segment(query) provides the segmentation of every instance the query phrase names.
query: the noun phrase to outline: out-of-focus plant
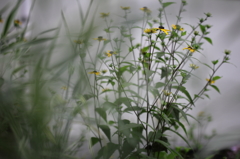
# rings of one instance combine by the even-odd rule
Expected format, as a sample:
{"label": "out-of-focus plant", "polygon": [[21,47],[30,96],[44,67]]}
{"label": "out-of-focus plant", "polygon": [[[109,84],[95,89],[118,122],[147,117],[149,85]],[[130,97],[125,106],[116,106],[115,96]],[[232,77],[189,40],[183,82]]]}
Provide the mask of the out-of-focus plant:
{"label": "out-of-focus plant", "polygon": [[[214,83],[222,77],[214,75],[222,64],[229,62],[230,51],[225,51],[225,55],[222,61],[214,60],[211,65],[202,62],[195,58],[196,54],[203,53],[203,39],[212,45],[212,40],[208,36],[211,26],[205,23],[212,14],[206,12],[204,18],[200,18],[197,25],[183,24],[181,15],[187,2],[182,0],[175,24],[170,25],[165,10],[169,6],[175,3],[159,1],[159,14],[155,18],[150,8],[144,7],[139,10],[143,15],[141,27],[129,18],[131,7],[121,6],[123,23],[116,25],[109,18],[111,13],[100,13],[99,17],[103,19],[106,25],[105,31],[106,36],[93,37],[93,30],[96,29],[95,17],[90,14],[96,15],[97,9],[93,7],[94,0],[90,2],[84,14],[80,1],[76,1],[79,7],[80,30],[78,34],[72,33],[64,13],[61,13],[64,31],[72,47],[71,52],[71,57],[63,61],[57,61],[53,66],[50,62],[54,54],[54,49],[61,46],[57,43],[60,27],[50,29],[41,33],[35,37],[24,38],[29,29],[27,24],[23,25],[21,21],[14,17],[22,1],[19,0],[7,16],[3,13],[9,8],[5,7],[0,10],[0,20],[2,27],[0,43],[1,68],[0,73],[0,107],[1,141],[0,158],[18,158],[28,159],[37,158],[74,158],[80,150],[85,138],[80,132],[78,138],[71,142],[71,131],[75,119],[80,120],[89,132],[90,150],[97,146],[101,148],[90,157],[99,159],[116,158],[125,158],[134,159],[153,158],[166,159],[183,158],[179,152],[175,150],[168,140],[168,132],[170,131],[176,134],[181,138],[191,147],[187,139],[177,131],[181,129],[187,134],[186,128],[180,119],[184,118],[188,122],[188,116],[193,117],[186,112],[193,107],[198,99],[208,97],[207,91],[211,88],[221,92]],[[206,79],[206,83],[200,91],[191,95],[186,84],[193,75],[193,71],[199,68],[198,64],[202,64],[208,67],[212,72]],[[65,83],[57,89],[53,86]],[[55,33],[53,37],[47,37],[51,33]],[[82,152],[79,157],[87,157]],[[90,46],[97,43],[96,49]],[[125,117],[130,114],[131,120]],[[45,46],[39,50],[38,46]],[[188,32],[185,26],[190,28]],[[115,32],[120,32],[116,36]]]}

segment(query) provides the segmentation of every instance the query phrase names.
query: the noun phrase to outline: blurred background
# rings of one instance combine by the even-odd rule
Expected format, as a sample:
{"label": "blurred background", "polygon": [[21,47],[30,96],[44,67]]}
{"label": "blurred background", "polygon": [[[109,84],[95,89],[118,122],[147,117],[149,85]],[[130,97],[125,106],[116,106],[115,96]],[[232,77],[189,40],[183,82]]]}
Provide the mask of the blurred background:
{"label": "blurred background", "polygon": [[[200,112],[204,112],[212,117],[212,121],[208,125],[205,131],[206,134],[211,134],[212,130],[216,130],[217,135],[209,141],[205,148],[207,152],[229,147],[235,149],[240,145],[240,58],[239,48],[240,44],[240,0],[188,0],[188,5],[184,8],[187,10],[183,14],[181,23],[197,24],[199,18],[203,18],[205,13],[210,12],[212,15],[205,24],[212,25],[209,36],[213,40],[213,45],[206,42],[204,44],[203,56],[199,54],[198,59],[210,64],[212,60],[221,60],[224,54],[224,50],[231,50],[230,62],[235,65],[227,64],[222,66],[216,75],[223,77],[215,83],[221,91],[221,95],[213,89],[209,94],[211,99],[199,100],[194,108],[190,111],[192,115],[196,117]],[[78,32],[81,24],[79,24],[79,13],[77,5],[78,3],[74,0],[43,0],[35,2],[33,10],[30,15],[31,0],[25,0],[22,4],[16,16],[20,20],[25,24],[30,16],[30,21],[29,25],[32,30],[26,34],[30,37],[33,37],[45,30],[56,27],[63,23],[61,13],[64,12],[70,29],[74,37],[74,32]],[[100,17],[100,12],[110,13],[110,17],[117,24],[121,24],[116,18],[123,13],[120,7],[131,6],[131,19],[135,19],[140,20],[142,16],[142,12],[138,9],[145,6],[152,10],[152,17],[157,17],[159,6],[158,0],[103,0],[98,2],[93,5],[98,6],[96,14],[90,11],[90,15],[95,16],[97,26],[90,38],[95,38],[100,35],[104,36],[106,34],[102,31],[105,26],[104,22]],[[211,72],[206,71],[207,67],[199,64],[200,68],[194,72],[199,78],[192,79],[189,85],[191,88],[190,92],[195,92],[199,90]],[[59,59],[63,59],[69,56],[69,44],[65,43],[66,34],[64,32],[57,43],[64,44],[60,48],[55,50],[57,54],[52,60],[52,62]],[[166,9],[166,13],[169,19],[170,24],[174,24],[179,8],[178,0],[175,0],[176,4],[170,6]],[[79,131],[83,131],[77,122],[71,131],[72,137],[79,134]],[[7,4],[15,4],[17,0],[0,0],[1,7]],[[89,0],[79,0],[82,5],[89,5]],[[180,146],[184,143],[179,139],[175,139],[175,144]],[[82,8],[84,13],[87,7]],[[190,123],[195,123],[193,119]]]}

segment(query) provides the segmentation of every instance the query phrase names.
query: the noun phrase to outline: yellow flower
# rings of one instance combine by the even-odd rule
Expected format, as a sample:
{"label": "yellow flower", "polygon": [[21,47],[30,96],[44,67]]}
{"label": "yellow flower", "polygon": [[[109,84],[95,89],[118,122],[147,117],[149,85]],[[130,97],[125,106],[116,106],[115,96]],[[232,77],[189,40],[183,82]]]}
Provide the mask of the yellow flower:
{"label": "yellow flower", "polygon": [[165,27],[162,26],[159,26],[159,28],[156,28],[162,31],[167,35],[168,35],[168,31],[171,31],[163,28]]}
{"label": "yellow flower", "polygon": [[200,67],[194,64],[190,64],[190,68],[195,69],[199,68]]}
{"label": "yellow flower", "polygon": [[163,90],[164,95],[169,96],[170,96],[171,92],[167,91],[168,90]]}
{"label": "yellow flower", "polygon": [[180,27],[182,26],[177,25],[174,25],[173,23],[172,27],[173,29],[183,31],[185,29]]}
{"label": "yellow flower", "polygon": [[109,13],[100,13],[102,18],[105,18],[109,16]]}
{"label": "yellow flower", "polygon": [[94,40],[102,41],[103,39],[103,41],[108,40],[102,37],[103,36],[98,36],[98,38],[94,38]]}
{"label": "yellow flower", "polygon": [[3,20],[0,16],[0,23],[3,23]]}
{"label": "yellow flower", "polygon": [[188,48],[183,48],[183,50],[187,49],[191,52],[195,52],[195,50],[190,46],[186,47]]}
{"label": "yellow flower", "polygon": [[142,10],[142,11],[147,13],[148,14],[152,13],[151,12],[151,10],[150,10],[146,7],[141,8],[139,9]]}
{"label": "yellow flower", "polygon": [[22,23],[22,22],[16,19],[15,21],[14,19],[14,25],[15,27],[19,27]]}
{"label": "yellow flower", "polygon": [[206,82],[207,80],[210,84],[214,84],[216,82],[213,80],[209,80],[211,79],[206,78]]}
{"label": "yellow flower", "polygon": [[104,53],[106,54],[105,55],[109,57],[110,57],[114,54],[118,54],[116,52],[112,51],[108,51]]}
{"label": "yellow flower", "polygon": [[104,88],[106,89],[102,89],[102,92],[104,92],[111,89],[107,88]]}
{"label": "yellow flower", "polygon": [[81,40],[75,40],[73,41],[77,44],[83,44],[83,41]]}
{"label": "yellow flower", "polygon": [[68,87],[64,86],[62,87],[61,88],[61,89],[66,90],[68,89],[66,88]]}
{"label": "yellow flower", "polygon": [[204,111],[200,111],[198,114],[199,117],[203,116],[205,113]]}
{"label": "yellow flower", "polygon": [[129,7],[122,7],[122,6],[120,7],[124,10],[129,10],[131,8]]}
{"label": "yellow flower", "polygon": [[106,70],[105,70],[100,71],[104,74],[108,71]]}
{"label": "yellow flower", "polygon": [[156,33],[158,28],[152,28],[148,29],[148,28],[143,31],[148,34]]}
{"label": "yellow flower", "polygon": [[91,74],[100,75],[100,72],[94,71],[88,73]]}

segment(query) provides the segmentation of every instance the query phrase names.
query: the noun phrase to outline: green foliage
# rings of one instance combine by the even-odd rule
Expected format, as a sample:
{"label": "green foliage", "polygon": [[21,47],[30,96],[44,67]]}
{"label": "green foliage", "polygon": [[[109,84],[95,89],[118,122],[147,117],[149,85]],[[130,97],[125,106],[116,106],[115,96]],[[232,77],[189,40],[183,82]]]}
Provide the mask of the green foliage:
{"label": "green foliage", "polygon": [[[186,112],[195,105],[197,100],[205,97],[210,98],[207,92],[211,87],[220,93],[219,87],[212,84],[222,77],[214,75],[223,63],[228,63],[230,52],[225,54],[223,61],[213,60],[211,65],[202,62],[212,73],[204,86],[193,97],[186,84],[190,78],[194,77],[193,71],[199,67],[194,64],[187,66],[189,61],[193,63],[201,62],[194,58],[195,54],[202,51],[203,39],[213,45],[212,39],[206,36],[211,26],[202,24],[211,16],[208,12],[205,18],[201,18],[197,26],[186,24],[192,28],[191,32],[185,31],[181,26],[181,16],[187,1],[182,2],[176,24],[167,29],[168,19],[161,17],[167,8],[176,2],[160,2],[159,17],[161,22],[158,27],[151,20],[151,10],[146,7],[141,8],[144,14],[141,27],[135,23],[140,21],[128,20],[129,8],[120,7],[124,10],[123,17],[124,22],[115,23],[109,19],[110,13],[100,13],[106,25],[98,35],[106,33],[106,37],[93,37],[97,31],[98,24],[95,24],[95,14],[98,10],[94,7],[96,0],[91,1],[85,13],[79,1],[77,1],[79,9],[80,28],[78,32],[71,30],[64,12],[61,12],[63,27],[58,26],[41,32],[36,36],[25,39],[25,33],[30,28],[20,28],[21,23],[14,24],[15,16],[22,0],[19,0],[9,12],[1,32],[0,54],[1,58],[0,81],[0,120],[0,140],[4,141],[0,145],[0,154],[9,159],[14,158],[30,159],[35,158],[57,159],[62,158],[74,158],[82,146],[87,144],[84,140],[89,140],[86,147],[94,148],[93,158],[100,159],[114,158],[145,159],[181,159],[186,157],[170,145],[168,133],[171,132],[182,138],[191,148],[191,144],[186,137],[178,132],[180,128],[196,144],[200,144],[194,139],[193,130],[187,131],[184,124],[183,119],[189,124],[188,117],[195,118]],[[64,59],[52,62],[52,58],[60,55],[55,55],[55,49],[62,45],[70,48],[68,53]],[[80,133],[76,140],[72,141],[71,136],[76,121],[84,127],[88,137],[86,138]],[[0,10],[0,15],[5,13],[10,7],[6,6]],[[64,44],[68,43],[69,45],[60,44],[58,40],[64,35]],[[141,38],[135,38],[133,33],[136,29]],[[60,35],[60,27],[64,33]],[[196,29],[201,29],[201,34]]]}

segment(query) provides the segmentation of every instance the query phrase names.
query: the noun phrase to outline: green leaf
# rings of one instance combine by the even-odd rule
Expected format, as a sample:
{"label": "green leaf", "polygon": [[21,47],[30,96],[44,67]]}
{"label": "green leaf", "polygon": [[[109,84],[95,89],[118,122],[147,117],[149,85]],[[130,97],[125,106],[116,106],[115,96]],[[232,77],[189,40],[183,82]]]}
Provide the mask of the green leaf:
{"label": "green leaf", "polygon": [[184,32],[181,32],[181,36],[185,36],[187,32],[186,31],[182,31]]}
{"label": "green leaf", "polygon": [[194,105],[194,103],[189,93],[184,86],[175,86],[171,87],[174,88],[180,91],[184,94],[185,94],[191,104]]}
{"label": "green leaf", "polygon": [[91,144],[91,148],[92,147],[97,143],[101,140],[100,139],[95,137],[91,137],[91,142],[90,140]]}
{"label": "green leaf", "polygon": [[4,83],[4,80],[1,76],[0,79],[0,89],[1,87]]}
{"label": "green leaf", "polygon": [[104,122],[107,122],[107,118],[106,111],[102,108],[96,108],[95,111],[99,113],[98,114],[106,121]]}
{"label": "green leaf", "polygon": [[219,76],[215,76],[211,79],[214,81],[219,80],[217,79],[221,79],[221,77]]}
{"label": "green leaf", "polygon": [[132,106],[131,103],[132,100],[130,98],[124,97],[123,97],[116,99],[116,101],[114,103],[115,105],[120,106],[121,104],[125,104],[127,107],[131,107]]}
{"label": "green leaf", "polygon": [[28,46],[35,45],[41,43],[48,42],[46,41],[52,40],[55,38],[39,38],[41,39],[37,39],[30,41],[26,43],[23,44],[27,46],[30,45]]}
{"label": "green leaf", "polygon": [[11,11],[8,17],[7,18],[6,22],[3,29],[2,30],[2,37],[0,38],[5,38],[8,33],[9,30],[11,26],[14,22],[15,15],[17,12],[17,11],[23,0],[18,0],[16,4],[12,10]]}
{"label": "green leaf", "polygon": [[200,29],[203,34],[206,32],[206,29],[204,25],[200,25]]}
{"label": "green leaf", "polygon": [[220,92],[219,88],[215,85],[210,84],[211,87],[215,89],[219,94]]}
{"label": "green leaf", "polygon": [[169,74],[170,76],[171,70],[167,67],[163,67],[159,69],[161,69],[161,79],[168,76]]}
{"label": "green leaf", "polygon": [[142,127],[142,125],[141,124],[131,123],[130,124],[126,124],[121,127],[120,127],[119,131],[129,130],[129,129],[138,127]]}
{"label": "green leaf", "polygon": [[211,38],[207,37],[204,37],[205,40],[209,42],[209,43],[213,45]]}
{"label": "green leaf", "polygon": [[107,145],[102,147],[98,152],[98,156],[97,154],[96,159],[107,159],[111,158],[112,154],[117,150],[119,146],[118,145],[111,142],[110,142],[108,143],[107,144]]}
{"label": "green leaf", "polygon": [[180,137],[186,142],[184,143],[187,143],[190,148],[191,146],[188,142],[186,138],[184,138],[181,134],[176,131],[169,128],[169,129],[166,130],[171,131],[176,134]]}
{"label": "green leaf", "polygon": [[211,62],[213,63],[211,64],[216,65],[218,62],[218,60],[216,60]]}
{"label": "green leaf", "polygon": [[155,86],[156,88],[160,88],[165,86],[166,84],[162,82],[157,82]]}
{"label": "green leaf", "polygon": [[110,128],[106,125],[99,125],[99,129],[100,127],[101,129],[108,138],[110,142],[111,141],[111,137]]}
{"label": "green leaf", "polygon": [[162,3],[162,7],[165,8],[170,5],[176,3],[174,2],[164,2],[166,3]]}
{"label": "green leaf", "polygon": [[156,139],[155,141],[161,144],[166,147],[169,151],[176,154],[176,156],[177,154],[179,158],[184,159],[178,152],[171,148],[169,144],[163,141]]}
{"label": "green leaf", "polygon": [[135,149],[135,145],[134,145],[127,141],[131,140],[130,139],[134,140],[136,138],[130,138],[126,139],[125,137],[122,147],[122,152],[123,150],[121,157],[121,158],[125,158],[129,155],[130,155],[133,150]]}

